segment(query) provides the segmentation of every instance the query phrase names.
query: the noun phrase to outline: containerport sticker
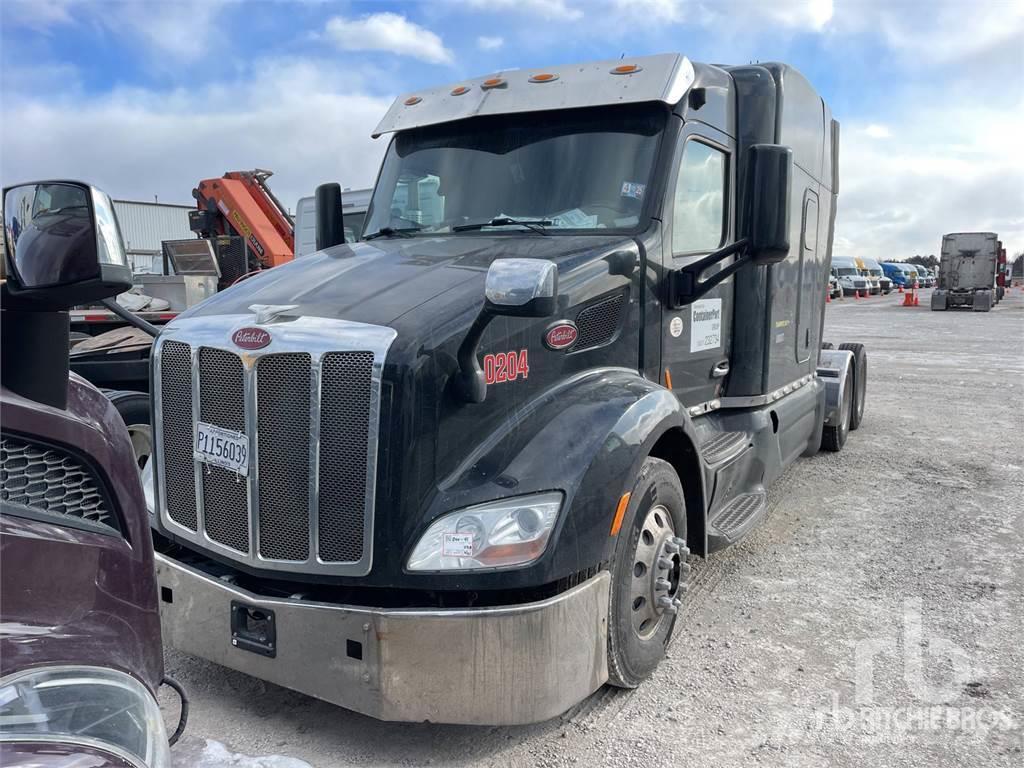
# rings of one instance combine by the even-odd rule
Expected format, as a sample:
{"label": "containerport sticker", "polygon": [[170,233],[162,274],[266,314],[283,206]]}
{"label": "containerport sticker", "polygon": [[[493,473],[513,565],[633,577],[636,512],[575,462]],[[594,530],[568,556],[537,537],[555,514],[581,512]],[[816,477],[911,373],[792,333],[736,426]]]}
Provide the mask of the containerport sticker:
{"label": "containerport sticker", "polygon": [[691,340],[690,351],[694,352],[721,347],[722,309],[722,299],[705,299],[694,302],[691,306]]}

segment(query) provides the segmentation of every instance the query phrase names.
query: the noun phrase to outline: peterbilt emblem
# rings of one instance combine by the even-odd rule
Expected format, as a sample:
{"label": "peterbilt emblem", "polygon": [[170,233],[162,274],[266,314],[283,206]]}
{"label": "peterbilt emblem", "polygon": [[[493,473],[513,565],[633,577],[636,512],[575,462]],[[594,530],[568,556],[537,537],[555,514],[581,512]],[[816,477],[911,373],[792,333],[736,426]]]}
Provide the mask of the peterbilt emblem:
{"label": "peterbilt emblem", "polygon": [[265,330],[253,327],[244,327],[235,331],[232,335],[231,340],[238,347],[251,350],[260,349],[267,346],[272,340],[271,334]]}
{"label": "peterbilt emblem", "polygon": [[572,346],[576,341],[578,337],[578,330],[575,324],[569,321],[560,321],[547,330],[544,337],[544,343],[549,349],[556,350],[561,350]]}

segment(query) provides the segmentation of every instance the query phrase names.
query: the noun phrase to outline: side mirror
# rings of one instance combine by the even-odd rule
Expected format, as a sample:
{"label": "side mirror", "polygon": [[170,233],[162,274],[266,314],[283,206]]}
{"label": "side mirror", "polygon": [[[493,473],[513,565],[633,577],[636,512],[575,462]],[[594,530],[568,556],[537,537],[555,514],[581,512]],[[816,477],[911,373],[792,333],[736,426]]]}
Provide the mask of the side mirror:
{"label": "side mirror", "polygon": [[487,388],[485,373],[477,359],[479,344],[488,325],[495,316],[503,315],[508,316],[541,318],[553,315],[557,308],[558,268],[553,261],[539,259],[509,259],[493,260],[488,270],[485,283],[485,304],[458,349],[457,356],[459,367],[454,380],[455,391],[465,402],[480,403],[485,400]]}
{"label": "side mirror", "polygon": [[511,258],[494,260],[488,269],[485,285],[485,310],[491,314],[541,318],[553,315],[557,306],[558,269],[554,262],[548,260]]}
{"label": "side mirror", "polygon": [[5,240],[4,257],[6,278],[5,293],[18,304],[51,309],[63,309],[117,295],[132,286],[132,275],[111,200],[105,193],[94,187],[75,181],[46,181],[10,187],[3,192],[3,215]]}
{"label": "side mirror", "polygon": [[781,145],[760,144],[750,147],[749,180],[750,230],[748,234],[750,256],[753,263],[759,266],[777,263],[785,259],[790,250],[789,231],[790,193],[792,170],[792,149]]}
{"label": "side mirror", "polygon": [[316,249],[320,250],[345,243],[341,188],[338,183],[329,183],[318,186],[315,191],[315,205]]}

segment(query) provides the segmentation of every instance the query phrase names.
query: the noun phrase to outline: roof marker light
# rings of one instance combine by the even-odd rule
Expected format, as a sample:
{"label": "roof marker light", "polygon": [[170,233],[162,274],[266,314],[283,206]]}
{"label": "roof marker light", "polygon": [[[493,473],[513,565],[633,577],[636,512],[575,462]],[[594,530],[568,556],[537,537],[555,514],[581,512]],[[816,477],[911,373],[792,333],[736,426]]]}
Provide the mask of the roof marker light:
{"label": "roof marker light", "polygon": [[504,86],[506,82],[503,78],[499,77],[494,77],[486,80],[482,82],[481,87],[484,89],[491,89],[499,87]]}
{"label": "roof marker light", "polygon": [[412,106],[418,104],[422,102],[422,98],[418,96],[413,96],[408,98],[403,102],[407,106]]}
{"label": "roof marker light", "polygon": [[558,79],[559,75],[552,73],[538,73],[529,78],[529,82],[534,83],[543,83],[552,82]]}
{"label": "roof marker light", "polygon": [[631,64],[627,64],[625,65],[620,65],[615,67],[610,70],[611,74],[619,75],[636,73],[641,71],[643,69],[639,65]]}
{"label": "roof marker light", "polygon": [[469,92],[470,88],[466,86],[456,86],[450,93],[450,95],[455,96],[459,96]]}

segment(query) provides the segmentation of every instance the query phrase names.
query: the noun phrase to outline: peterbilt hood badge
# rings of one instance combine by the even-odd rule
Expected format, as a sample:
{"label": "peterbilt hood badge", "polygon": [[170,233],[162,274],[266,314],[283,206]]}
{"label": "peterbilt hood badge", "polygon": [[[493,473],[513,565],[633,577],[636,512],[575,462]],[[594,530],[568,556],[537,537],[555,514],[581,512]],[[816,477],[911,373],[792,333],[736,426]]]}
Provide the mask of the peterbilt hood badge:
{"label": "peterbilt hood badge", "polygon": [[252,327],[243,327],[234,331],[231,337],[232,342],[237,346],[243,349],[253,350],[265,347],[271,342],[272,338],[270,333],[263,329]]}
{"label": "peterbilt hood badge", "polygon": [[549,327],[544,336],[544,343],[549,349],[556,350],[566,349],[572,346],[576,341],[578,337],[578,330],[576,325],[572,322],[564,319]]}

